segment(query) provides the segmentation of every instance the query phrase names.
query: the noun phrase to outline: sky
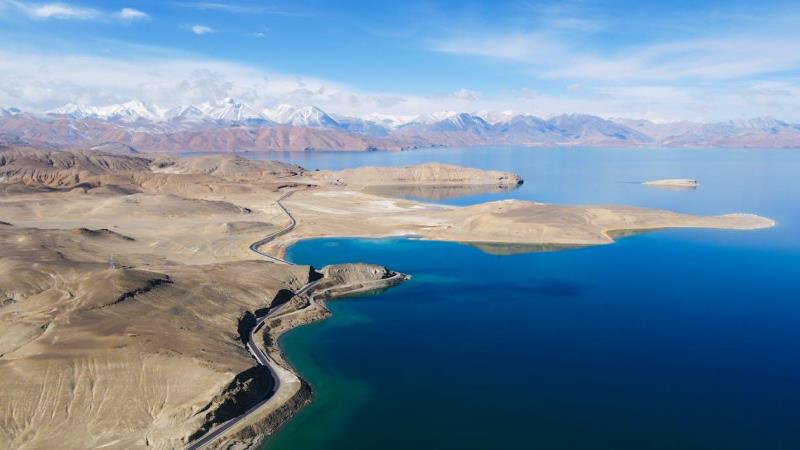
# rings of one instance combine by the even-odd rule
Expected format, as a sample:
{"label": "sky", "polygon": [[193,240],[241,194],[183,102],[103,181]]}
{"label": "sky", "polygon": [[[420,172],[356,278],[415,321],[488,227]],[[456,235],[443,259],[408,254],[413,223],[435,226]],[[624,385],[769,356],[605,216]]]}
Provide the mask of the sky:
{"label": "sky", "polygon": [[314,105],[333,113],[359,116],[374,113],[410,116],[444,110],[473,111],[517,111],[548,117],[568,112],[664,121],[687,120],[714,121],[765,116],[800,122],[800,1],[619,0],[525,1],[267,1],[43,1],[0,0],[0,106],[40,112],[71,102],[98,106],[138,99],[167,107],[233,98],[260,109],[286,103],[298,106]]}

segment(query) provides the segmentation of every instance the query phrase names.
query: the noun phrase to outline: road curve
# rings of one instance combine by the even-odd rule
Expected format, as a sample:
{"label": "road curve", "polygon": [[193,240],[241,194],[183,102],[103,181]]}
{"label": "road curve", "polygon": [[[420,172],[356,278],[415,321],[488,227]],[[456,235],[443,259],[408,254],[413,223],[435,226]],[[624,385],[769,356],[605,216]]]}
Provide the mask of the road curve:
{"label": "road curve", "polygon": [[[268,369],[273,380],[273,387],[267,398],[247,410],[242,414],[215,427],[200,438],[188,445],[186,450],[196,450],[203,449],[217,440],[233,427],[266,404],[276,399],[276,395],[282,387],[281,379],[287,374],[292,374],[288,370],[280,366],[257,345],[253,335],[259,329],[266,319],[273,317],[279,313],[288,302],[282,304],[275,308],[270,308],[265,316],[258,319],[248,335],[246,347],[260,365],[264,366]],[[276,205],[290,218],[290,223],[282,229],[266,237],[251,244],[249,249],[275,263],[291,265],[291,262],[273,256],[260,251],[260,247],[279,237],[289,233],[297,224],[296,220],[281,202],[290,196],[295,191],[289,191],[276,200]],[[320,279],[306,284],[294,293],[295,296],[305,296],[312,291]]]}
{"label": "road curve", "polygon": [[284,206],[281,202],[293,194],[296,191],[289,191],[278,198],[276,201],[277,206],[289,217],[290,223],[282,229],[276,232],[271,234],[264,238],[253,243],[249,247],[250,250],[276,263],[290,265],[291,263],[285,260],[260,251],[260,248],[276,238],[284,235],[292,231],[295,227],[297,223],[296,220],[288,210]]}

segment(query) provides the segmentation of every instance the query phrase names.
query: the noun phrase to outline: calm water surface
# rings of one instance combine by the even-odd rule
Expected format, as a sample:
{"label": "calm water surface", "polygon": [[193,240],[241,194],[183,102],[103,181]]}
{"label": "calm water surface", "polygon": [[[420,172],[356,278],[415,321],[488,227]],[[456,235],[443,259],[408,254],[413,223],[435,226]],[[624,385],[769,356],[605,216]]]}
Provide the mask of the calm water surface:
{"label": "calm water surface", "polygon": [[[754,212],[779,221],[774,229],[749,232],[709,230],[670,230],[629,237],[613,245],[556,252],[496,256],[467,245],[406,240],[323,239],[302,241],[289,250],[291,260],[319,267],[330,263],[360,261],[383,264],[415,276],[410,282],[380,295],[331,301],[332,319],[291,331],[282,342],[290,360],[314,387],[317,398],[265,445],[265,449],[588,449],[799,449],[800,437],[800,152],[744,150],[625,150],[435,149],[401,153],[315,154],[269,154],[311,168],[338,168],[362,165],[401,165],[437,161],[518,172],[526,181],[519,190],[442,200],[455,205],[510,198],[574,204],[630,204],[704,214]],[[650,178],[698,178],[702,184],[698,190],[676,191],[645,187],[635,183]]]}

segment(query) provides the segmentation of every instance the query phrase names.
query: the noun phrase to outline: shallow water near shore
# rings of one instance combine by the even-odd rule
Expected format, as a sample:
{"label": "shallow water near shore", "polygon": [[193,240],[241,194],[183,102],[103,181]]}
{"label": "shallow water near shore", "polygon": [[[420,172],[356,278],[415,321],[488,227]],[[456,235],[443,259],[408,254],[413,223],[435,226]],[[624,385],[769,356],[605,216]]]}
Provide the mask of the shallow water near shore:
{"label": "shallow water near shore", "polygon": [[[331,301],[332,318],[291,331],[281,340],[288,358],[315,389],[316,398],[265,445],[266,450],[414,448],[673,449],[677,448],[800,449],[800,301],[797,294],[800,264],[800,152],[748,150],[648,150],[432,149],[394,154],[306,154],[285,156],[309,168],[338,168],[347,165],[382,165],[440,161],[520,173],[526,182],[519,190],[436,200],[456,205],[509,198],[573,204],[629,204],[703,214],[750,212],[776,219],[776,228],[747,232],[708,230],[666,230],[626,237],[612,245],[536,253],[492,255],[470,245],[398,239],[319,239],[302,241],[289,249],[288,259],[318,267],[331,263],[361,261],[381,264],[414,275],[413,279],[380,295]],[[660,190],[631,182],[661,178],[698,178],[702,185],[695,191]]]}

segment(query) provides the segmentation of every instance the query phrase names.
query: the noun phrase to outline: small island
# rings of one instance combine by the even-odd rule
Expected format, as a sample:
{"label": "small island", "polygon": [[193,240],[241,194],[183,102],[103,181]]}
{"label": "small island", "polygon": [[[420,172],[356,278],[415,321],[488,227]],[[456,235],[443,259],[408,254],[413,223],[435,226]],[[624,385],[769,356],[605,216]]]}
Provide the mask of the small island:
{"label": "small island", "polygon": [[657,187],[673,188],[694,189],[699,186],[699,182],[694,179],[660,179],[658,180],[646,181],[642,183],[643,185]]}

